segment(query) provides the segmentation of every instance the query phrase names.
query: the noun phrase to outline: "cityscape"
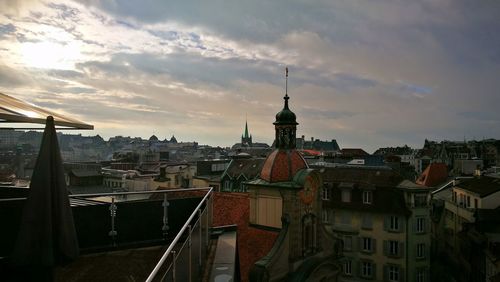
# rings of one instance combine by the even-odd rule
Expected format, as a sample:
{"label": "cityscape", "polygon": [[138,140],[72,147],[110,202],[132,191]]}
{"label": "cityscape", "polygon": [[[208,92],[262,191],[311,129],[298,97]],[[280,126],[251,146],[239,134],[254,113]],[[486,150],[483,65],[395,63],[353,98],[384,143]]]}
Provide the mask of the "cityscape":
{"label": "cityscape", "polygon": [[0,281],[281,281],[500,282],[500,124],[498,75],[500,71],[500,3],[485,1],[473,7],[463,1],[368,2],[322,1],[206,3],[147,1],[24,1],[0,2],[0,222]]}

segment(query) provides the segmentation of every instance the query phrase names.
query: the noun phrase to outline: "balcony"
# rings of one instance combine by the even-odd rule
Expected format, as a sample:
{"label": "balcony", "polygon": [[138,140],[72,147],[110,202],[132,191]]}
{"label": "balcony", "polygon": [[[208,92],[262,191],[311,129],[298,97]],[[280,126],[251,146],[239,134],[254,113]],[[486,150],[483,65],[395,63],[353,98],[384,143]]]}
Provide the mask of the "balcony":
{"label": "balcony", "polygon": [[[75,262],[54,268],[54,280],[59,281],[131,280],[142,281],[200,281],[206,273],[211,240],[212,206],[213,197],[212,188],[190,188],[154,191],[70,195],[70,201],[81,255]],[[0,269],[6,281],[30,280],[26,270],[10,265],[9,258],[15,244],[25,199],[24,197],[0,199],[0,220],[4,224],[0,236]],[[147,195],[146,200],[123,201],[119,199],[141,196]]]}

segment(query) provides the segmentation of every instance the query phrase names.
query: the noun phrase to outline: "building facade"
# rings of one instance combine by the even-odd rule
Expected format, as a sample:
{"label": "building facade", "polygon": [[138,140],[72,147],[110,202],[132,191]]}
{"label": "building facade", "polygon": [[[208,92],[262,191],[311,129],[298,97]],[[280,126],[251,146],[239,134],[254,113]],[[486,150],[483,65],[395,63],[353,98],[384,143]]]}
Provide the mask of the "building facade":
{"label": "building facade", "polygon": [[381,281],[416,281],[420,282],[429,281],[430,253],[429,207],[428,202],[430,190],[426,187],[420,186],[408,181],[403,181],[390,169],[379,167],[365,167],[342,166],[334,168],[326,168],[322,170],[324,182],[322,193],[323,206],[322,219],[328,230],[343,240],[343,267],[340,281],[362,281],[366,280]]}

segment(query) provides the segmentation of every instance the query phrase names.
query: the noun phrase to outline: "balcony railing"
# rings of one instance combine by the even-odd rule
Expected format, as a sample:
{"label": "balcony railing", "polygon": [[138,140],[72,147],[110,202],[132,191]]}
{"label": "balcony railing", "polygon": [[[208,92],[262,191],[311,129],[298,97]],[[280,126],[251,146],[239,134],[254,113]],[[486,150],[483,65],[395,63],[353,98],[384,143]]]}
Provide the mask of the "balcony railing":
{"label": "balcony railing", "polygon": [[[157,242],[168,242],[168,247],[149,275],[146,281],[199,281],[202,277],[202,266],[206,260],[210,234],[209,234],[212,218],[213,188],[190,188],[132,192],[80,194],[70,195],[70,200],[76,219],[79,213],[75,207],[98,205],[98,209],[91,212],[102,219],[102,213],[107,210],[109,217],[107,222],[95,221],[91,222],[99,231],[97,243],[93,241],[98,247],[115,246],[120,243],[128,243],[122,237],[134,238],[134,236],[127,236],[124,226],[129,224],[123,220],[131,213],[131,209],[121,205],[120,200],[131,196],[159,194],[155,201],[153,209],[161,209],[162,219],[161,226],[151,228],[158,231],[151,232],[159,235],[160,228],[164,238],[152,238]],[[183,222],[176,224],[175,230],[179,230],[175,236],[170,232],[172,227],[169,220],[176,220],[176,217],[169,217],[169,213],[178,212],[170,207],[172,199],[171,193],[188,192],[183,197],[202,197],[198,204],[188,215],[187,211],[181,216],[188,219]],[[27,198],[12,198],[0,199],[0,206],[19,201],[23,201]],[[109,202],[95,201],[96,197],[107,197]],[[84,240],[83,245],[90,240],[78,233],[79,238]],[[159,221],[160,211],[155,211],[155,216]],[[125,214],[124,219],[120,218],[121,213]],[[105,245],[98,245],[105,241]],[[147,206],[148,211],[152,206]],[[101,234],[107,229],[106,234]],[[196,193],[197,191],[206,193]],[[84,226],[79,228],[83,230]]]}

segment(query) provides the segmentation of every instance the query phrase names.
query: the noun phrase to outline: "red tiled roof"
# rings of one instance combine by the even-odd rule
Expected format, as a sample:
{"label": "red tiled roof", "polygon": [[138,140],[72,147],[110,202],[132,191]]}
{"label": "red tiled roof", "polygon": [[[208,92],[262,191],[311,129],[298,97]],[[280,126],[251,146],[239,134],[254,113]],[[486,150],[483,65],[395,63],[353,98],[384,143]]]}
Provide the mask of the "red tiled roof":
{"label": "red tiled roof", "polygon": [[260,176],[260,178],[269,182],[275,182],[290,181],[293,177],[300,169],[307,168],[307,164],[304,159],[301,155],[297,150],[285,150],[275,149],[267,158],[263,166]]}
{"label": "red tiled roof", "polygon": [[278,232],[263,230],[249,226],[249,197],[247,193],[236,193],[214,192],[213,207],[213,226],[217,226],[237,224],[238,250],[240,265],[240,273],[242,281],[248,281],[248,276],[250,269],[256,261],[265,256],[271,249],[278,234]]}
{"label": "red tiled roof", "polygon": [[446,181],[448,176],[448,170],[446,164],[442,163],[430,163],[424,171],[419,177],[416,181],[417,184],[423,185],[429,187],[433,187],[438,185]]}

